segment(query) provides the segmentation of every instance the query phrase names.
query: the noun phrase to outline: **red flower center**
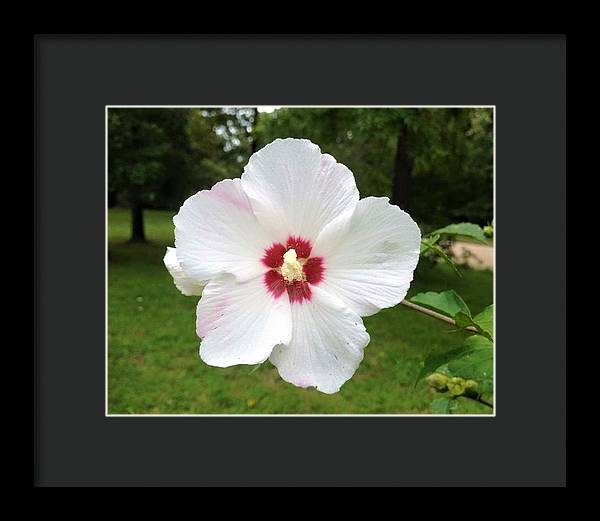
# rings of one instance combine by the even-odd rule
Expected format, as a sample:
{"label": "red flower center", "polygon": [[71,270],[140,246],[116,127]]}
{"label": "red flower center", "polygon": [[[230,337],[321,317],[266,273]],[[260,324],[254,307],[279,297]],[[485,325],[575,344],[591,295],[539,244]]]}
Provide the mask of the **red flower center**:
{"label": "red flower center", "polygon": [[[275,298],[279,298],[286,290],[291,303],[300,303],[306,300],[311,300],[311,285],[319,283],[323,279],[324,266],[322,257],[310,257],[312,246],[310,241],[290,235],[285,245],[279,243],[275,243],[265,250],[265,254],[262,259],[263,264],[271,269],[264,274],[264,282],[268,290]],[[295,250],[298,261],[302,267],[303,275],[301,280],[287,280],[282,273],[282,267],[284,263],[284,254],[291,249]]]}

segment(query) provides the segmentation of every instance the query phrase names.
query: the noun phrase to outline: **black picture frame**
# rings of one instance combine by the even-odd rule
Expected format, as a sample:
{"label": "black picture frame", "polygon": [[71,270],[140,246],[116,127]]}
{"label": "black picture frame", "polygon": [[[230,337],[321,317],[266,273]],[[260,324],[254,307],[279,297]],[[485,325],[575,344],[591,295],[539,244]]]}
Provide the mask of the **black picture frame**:
{"label": "black picture frame", "polygon": [[[34,484],[40,486],[535,486],[564,486],[566,460],[566,37],[562,35],[503,36],[235,35],[140,35],[134,36],[34,35],[35,140],[35,237]],[[118,418],[105,416],[105,140],[104,113],[106,105],[496,105],[496,303],[498,403],[495,418],[410,418],[312,417],[302,418],[218,417]]]}

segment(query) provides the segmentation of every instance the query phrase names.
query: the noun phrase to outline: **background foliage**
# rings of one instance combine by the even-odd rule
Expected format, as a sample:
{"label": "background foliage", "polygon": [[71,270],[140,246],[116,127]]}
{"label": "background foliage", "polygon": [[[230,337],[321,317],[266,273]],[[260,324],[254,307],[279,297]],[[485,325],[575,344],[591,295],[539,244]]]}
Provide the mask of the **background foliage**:
{"label": "background foliage", "polygon": [[139,109],[109,108],[109,205],[176,210],[188,196],[225,178],[238,177],[252,152],[278,137],[308,138],[350,168],[355,175],[361,196],[385,195],[412,215],[425,229],[443,226],[451,222],[466,221],[486,226],[493,218],[492,110],[487,108],[390,109],[380,108],[281,108],[270,113],[258,112],[256,108],[220,109]]}

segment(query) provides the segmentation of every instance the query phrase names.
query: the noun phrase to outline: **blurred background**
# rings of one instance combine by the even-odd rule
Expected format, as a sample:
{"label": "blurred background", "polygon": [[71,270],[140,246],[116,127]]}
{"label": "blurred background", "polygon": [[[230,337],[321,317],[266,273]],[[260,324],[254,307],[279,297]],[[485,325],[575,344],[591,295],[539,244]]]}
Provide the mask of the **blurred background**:
{"label": "blurred background", "polygon": [[[425,385],[412,385],[425,355],[461,342],[463,333],[449,333],[446,326],[406,309],[392,308],[364,320],[372,338],[356,376],[337,395],[327,396],[312,390],[300,390],[282,381],[268,362],[257,368],[241,367],[222,369],[206,367],[198,357],[198,342],[194,329],[196,299],[179,294],[162,264],[165,246],[174,244],[172,217],[187,197],[225,178],[239,177],[251,153],[278,137],[308,138],[353,171],[361,196],[387,196],[414,218],[424,233],[451,223],[466,221],[486,226],[493,220],[493,110],[489,108],[303,108],[251,107],[243,108],[108,108],[108,183],[109,413],[427,413],[431,397]],[[459,278],[447,266],[421,260],[410,293],[455,289],[475,312],[493,302],[492,247],[462,243],[450,247],[465,262]],[[475,403],[464,403],[462,412],[488,412]]]}

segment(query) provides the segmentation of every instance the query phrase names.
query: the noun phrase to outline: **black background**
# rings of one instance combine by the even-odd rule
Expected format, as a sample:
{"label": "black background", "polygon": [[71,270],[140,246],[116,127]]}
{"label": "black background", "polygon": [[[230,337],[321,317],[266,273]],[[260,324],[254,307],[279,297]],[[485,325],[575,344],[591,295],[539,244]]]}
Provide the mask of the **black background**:
{"label": "black background", "polygon": [[[564,485],[566,458],[565,315],[566,279],[566,38],[558,36],[530,37],[173,36],[39,36],[35,37],[36,140],[36,241],[35,482],[39,485],[502,485]],[[105,172],[104,111],[110,104],[269,105],[302,104],[361,105],[496,104],[496,246],[497,388],[496,418],[238,417],[205,417],[131,418],[105,417]]]}

